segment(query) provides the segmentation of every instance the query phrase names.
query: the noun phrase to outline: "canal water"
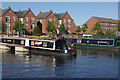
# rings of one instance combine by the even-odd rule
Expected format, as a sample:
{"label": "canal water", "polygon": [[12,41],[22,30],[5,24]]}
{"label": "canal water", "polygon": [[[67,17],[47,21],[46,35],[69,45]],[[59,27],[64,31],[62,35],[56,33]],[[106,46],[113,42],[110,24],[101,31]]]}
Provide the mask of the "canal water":
{"label": "canal water", "polygon": [[118,78],[118,52],[114,51],[104,50],[88,49],[82,48],[81,49],[77,49],[78,54],[76,57],[63,55],[48,55],[53,52],[42,52],[44,51],[37,53],[26,54],[23,52],[16,52],[16,54],[14,54],[8,50],[0,50],[1,53],[2,51],[2,77],[5,78]]}

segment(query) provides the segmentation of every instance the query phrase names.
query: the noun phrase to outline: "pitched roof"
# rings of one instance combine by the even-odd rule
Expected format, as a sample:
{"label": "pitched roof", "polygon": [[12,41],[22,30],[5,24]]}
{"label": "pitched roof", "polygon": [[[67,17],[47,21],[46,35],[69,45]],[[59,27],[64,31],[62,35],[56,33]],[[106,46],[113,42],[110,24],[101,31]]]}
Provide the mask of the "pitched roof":
{"label": "pitched roof", "polygon": [[60,14],[55,14],[56,16],[59,20],[63,19],[66,14],[67,13],[58,13]]}
{"label": "pitched roof", "polygon": [[2,16],[3,16],[11,9],[3,9],[2,12]]}
{"label": "pitched roof", "polygon": [[44,13],[39,13],[37,16],[38,19],[42,19],[47,18],[50,14],[52,12],[42,12]]}
{"label": "pitched roof", "polygon": [[96,17],[93,16],[97,21],[102,22],[109,22],[114,23],[118,23],[118,20],[116,20],[108,18]]}
{"label": "pitched roof", "polygon": [[14,11],[16,15],[20,18],[23,18],[29,11],[30,10],[26,10],[17,12]]}

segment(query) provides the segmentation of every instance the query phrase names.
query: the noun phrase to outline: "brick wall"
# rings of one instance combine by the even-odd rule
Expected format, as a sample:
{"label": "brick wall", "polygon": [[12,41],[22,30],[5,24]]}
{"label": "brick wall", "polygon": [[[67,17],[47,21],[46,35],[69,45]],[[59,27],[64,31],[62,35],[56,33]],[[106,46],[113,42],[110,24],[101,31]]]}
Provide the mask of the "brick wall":
{"label": "brick wall", "polygon": [[[13,23],[15,23],[16,20],[17,22],[18,20],[18,18],[16,14],[10,9],[3,17],[2,15],[2,21],[6,24],[10,24],[10,33],[13,33]],[[6,22],[6,16],[10,16],[10,22]],[[13,19],[13,16],[15,16],[15,21],[14,22]]]}

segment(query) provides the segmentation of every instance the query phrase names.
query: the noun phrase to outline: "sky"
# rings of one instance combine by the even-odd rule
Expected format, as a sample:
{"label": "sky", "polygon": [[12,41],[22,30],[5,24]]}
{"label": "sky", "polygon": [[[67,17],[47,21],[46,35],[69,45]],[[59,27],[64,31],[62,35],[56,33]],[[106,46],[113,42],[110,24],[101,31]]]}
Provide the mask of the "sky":
{"label": "sky", "polygon": [[25,10],[29,8],[31,8],[31,9],[36,16],[37,16],[40,11],[45,12],[47,12],[51,10],[55,13],[55,12],[58,13],[64,13],[65,11],[69,11],[68,12],[76,24],[77,25],[81,25],[83,24],[93,16],[100,17],[109,18],[116,19],[117,21],[118,17],[118,2],[2,2],[2,9],[5,9],[9,7],[7,6],[11,6],[11,9],[13,9],[13,11],[18,11],[19,9],[21,10]]}

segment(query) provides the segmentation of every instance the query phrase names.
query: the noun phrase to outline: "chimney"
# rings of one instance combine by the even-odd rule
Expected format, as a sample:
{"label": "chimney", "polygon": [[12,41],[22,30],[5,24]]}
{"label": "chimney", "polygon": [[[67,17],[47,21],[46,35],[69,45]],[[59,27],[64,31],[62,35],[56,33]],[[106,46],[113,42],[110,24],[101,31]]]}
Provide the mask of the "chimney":
{"label": "chimney", "polygon": [[52,12],[52,10],[49,11]]}
{"label": "chimney", "polygon": [[40,13],[42,13],[41,10]]}
{"label": "chimney", "polygon": [[64,13],[69,13],[67,11]]}
{"label": "chimney", "polygon": [[55,13],[56,15],[56,12]]}
{"label": "chimney", "polygon": [[9,9],[11,9],[10,5],[8,8]]}
{"label": "chimney", "polygon": [[32,9],[28,8],[29,11]]}
{"label": "chimney", "polygon": [[21,12],[21,10],[18,11]]}

